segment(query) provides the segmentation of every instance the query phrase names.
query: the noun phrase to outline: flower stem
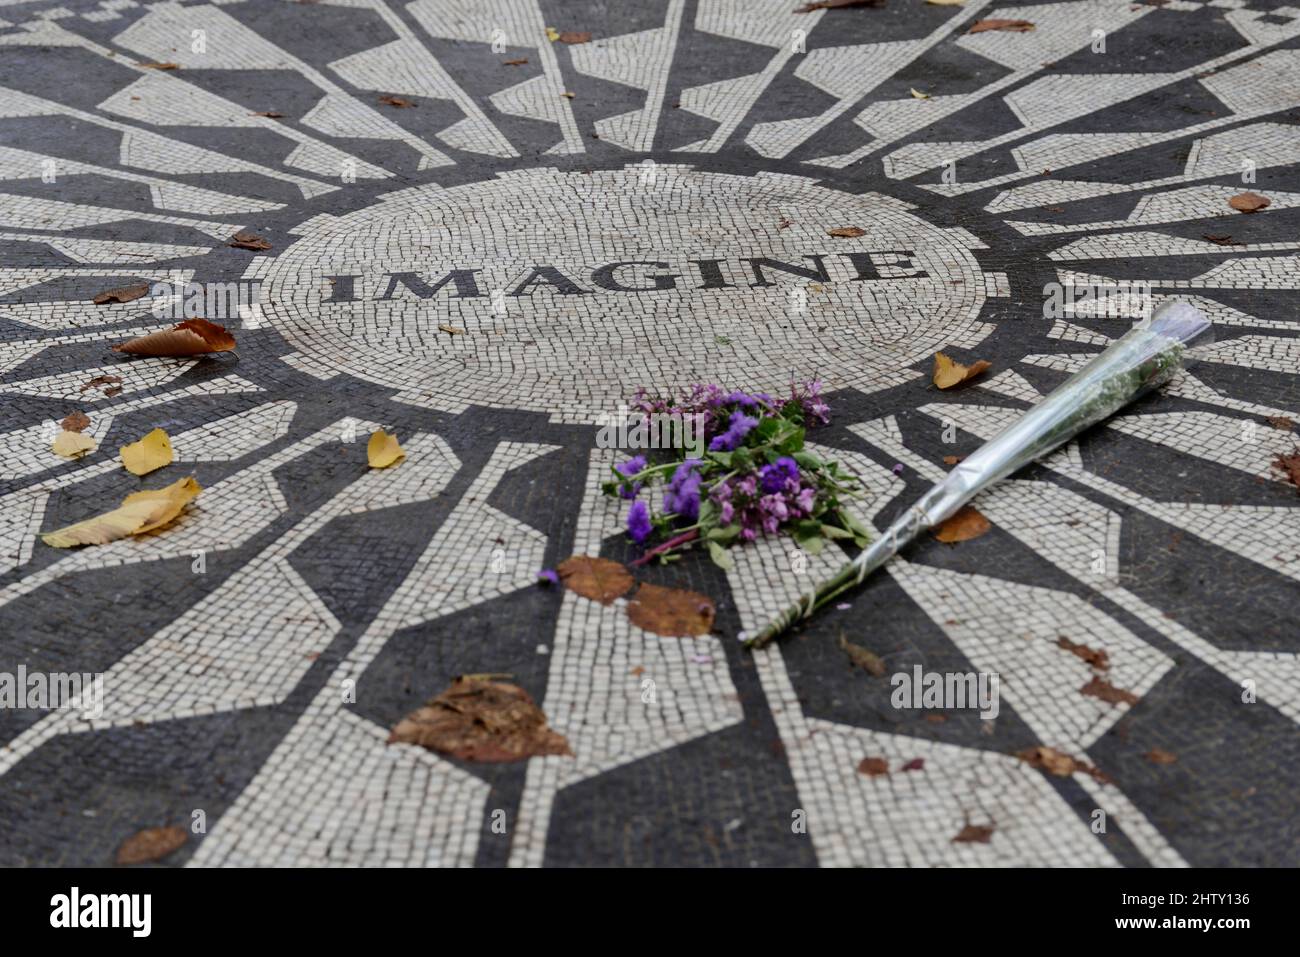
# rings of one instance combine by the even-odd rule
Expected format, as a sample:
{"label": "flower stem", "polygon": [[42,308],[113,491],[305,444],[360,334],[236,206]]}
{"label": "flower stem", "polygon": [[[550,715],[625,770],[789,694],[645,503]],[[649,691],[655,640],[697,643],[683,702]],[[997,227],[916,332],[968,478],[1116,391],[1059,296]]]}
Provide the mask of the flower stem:
{"label": "flower stem", "polygon": [[652,559],[680,545],[693,541],[698,538],[699,532],[698,525],[664,542],[648,551],[639,558],[628,563],[628,567],[636,567],[646,564]]}

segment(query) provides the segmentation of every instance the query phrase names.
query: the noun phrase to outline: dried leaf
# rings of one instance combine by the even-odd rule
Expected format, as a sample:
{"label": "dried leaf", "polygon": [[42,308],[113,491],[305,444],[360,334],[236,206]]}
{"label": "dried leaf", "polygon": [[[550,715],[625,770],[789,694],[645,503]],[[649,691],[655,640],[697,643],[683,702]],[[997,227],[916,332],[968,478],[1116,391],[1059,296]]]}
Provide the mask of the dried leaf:
{"label": "dried leaf", "polygon": [[569,45],[576,45],[588,43],[592,38],[592,33],[585,31],[564,31],[559,33],[557,38],[559,41]]}
{"label": "dried leaf", "polygon": [[171,464],[174,460],[173,450],[168,435],[161,428],[155,428],[141,439],[120,448],[120,454],[124,467],[134,475],[143,476]]}
{"label": "dried leaf", "polygon": [[877,655],[864,647],[847,641],[841,633],[838,638],[838,644],[851,661],[852,665],[861,668],[876,677],[884,676],[887,669],[882,659]]}
{"label": "dried leaf", "polygon": [[1295,424],[1292,418],[1285,416],[1268,416],[1265,421],[1273,428],[1284,431],[1291,431]]}
{"label": "dried leaf", "polygon": [[518,66],[527,64],[529,62],[527,58],[520,58],[503,61],[503,65],[512,66]]}
{"label": "dried leaf", "polygon": [[625,594],[632,587],[634,580],[630,572],[621,564],[609,559],[579,555],[570,557],[560,564],[556,569],[565,587],[579,595],[607,605]]}
{"label": "dried leaf", "polygon": [[405,454],[400,445],[395,434],[389,434],[380,429],[371,434],[367,447],[368,462],[370,467],[380,469],[389,467],[405,459]]}
{"label": "dried leaf", "polygon": [[391,106],[395,108],[409,108],[416,107],[418,104],[411,100],[405,98],[392,95],[380,96],[378,102],[382,104]]}
{"label": "dried leaf", "polygon": [[161,489],[134,493],[126,497],[118,508],[112,511],[43,535],[42,540],[51,547],[64,548],[90,544],[104,544],[133,535],[139,535],[161,528],[173,521],[200,492],[200,485],[191,477],[187,477]]}
{"label": "dried leaf", "polygon": [[567,91],[560,94],[560,95],[566,98],[570,99],[574,99],[576,94]]}
{"label": "dried leaf", "polygon": [[103,390],[105,395],[110,396],[118,394],[123,390],[115,385],[122,382],[121,377],[110,375],[104,375],[95,377],[83,384],[79,391],[84,392],[89,389],[96,388],[103,386],[110,386],[110,388]]}
{"label": "dried leaf", "polygon": [[550,42],[556,42],[560,37],[560,32],[553,27],[547,26],[545,30],[547,38]]}
{"label": "dried leaf", "polygon": [[912,771],[923,770],[925,765],[924,759],[918,757],[907,762],[903,765],[901,770],[906,771]]}
{"label": "dried leaf", "polygon": [[936,352],[934,359],[934,365],[932,375],[932,382],[940,389],[948,389],[968,381],[972,379],[991,367],[991,363],[986,360],[978,360],[969,366],[958,363],[942,352]]}
{"label": "dried leaf", "polygon": [[264,251],[272,248],[272,244],[264,238],[248,230],[241,230],[233,235],[227,245],[231,247],[255,251]]}
{"label": "dried leaf", "polygon": [[991,826],[966,824],[958,834],[953,838],[953,842],[968,843],[979,843],[988,844],[995,829]]}
{"label": "dried leaf", "polygon": [[1112,704],[1125,703],[1132,705],[1138,703],[1139,697],[1124,689],[1117,688],[1108,681],[1098,676],[1094,675],[1088,683],[1079,690],[1084,695],[1095,697]]}
{"label": "dried leaf", "polygon": [[643,629],[665,637],[692,637],[708,634],[712,628],[716,612],[713,601],[706,596],[694,591],[663,587],[651,584],[642,584],[628,604],[627,613],[632,623]]}
{"label": "dried leaf", "polygon": [[84,435],[77,431],[64,430],[56,438],[52,444],[52,451],[62,457],[72,459],[80,458],[95,448],[95,442],[91,437]]}
{"label": "dried leaf", "polygon": [[465,330],[461,328],[445,324],[440,324],[438,328],[441,331],[450,335],[461,335],[465,334]]}
{"label": "dried leaf", "polygon": [[887,760],[877,757],[864,757],[857,767],[858,773],[870,776],[888,775],[889,769]]}
{"label": "dried leaf", "polygon": [[188,839],[188,832],[183,828],[176,825],[144,829],[130,836],[119,846],[115,861],[119,865],[128,865],[152,862],[163,859],[184,845]]}
{"label": "dried leaf", "polygon": [[1253,213],[1271,205],[1271,200],[1264,196],[1248,191],[1233,196],[1228,201],[1229,207],[1244,213]]}
{"label": "dried leaf", "polygon": [[1245,244],[1233,240],[1230,234],[1202,234],[1202,237],[1206,240],[1221,246],[1241,246]]}
{"label": "dried leaf", "polygon": [[166,62],[145,62],[137,63],[136,66],[140,68],[157,69],[155,70],[170,71],[180,69],[180,64],[168,61]]}
{"label": "dried leaf", "polygon": [[974,34],[990,31],[1027,32],[1035,29],[1035,24],[1029,21],[1016,19],[998,19],[985,19],[978,21],[971,26],[967,33]]}
{"label": "dried leaf", "polygon": [[160,330],[115,346],[114,351],[135,355],[155,357],[186,357],[232,351],[236,345],[236,339],[222,326],[201,318],[183,321],[169,329]]}
{"label": "dried leaf", "polygon": [[932,534],[938,541],[946,543],[959,543],[977,538],[987,533],[991,528],[989,521],[972,506],[964,506],[953,515],[932,530]]}
{"label": "dried leaf", "polygon": [[931,94],[921,92],[913,88],[909,88],[911,96],[915,99],[931,99]]}
{"label": "dried leaf", "polygon": [[849,226],[845,227],[837,227],[828,230],[828,234],[833,237],[840,238],[857,238],[865,235],[865,230],[855,226]]}
{"label": "dried leaf", "polygon": [[509,762],[539,755],[573,755],[568,743],[563,735],[549,728],[546,716],[525,690],[515,685],[476,675],[457,677],[446,690],[402,719],[391,731],[388,742],[414,744],[461,760],[481,762]]}
{"label": "dried leaf", "polygon": [[283,118],[284,114],[277,111],[264,111],[260,112],[255,112],[249,115],[258,117],[271,118]]}
{"label": "dried leaf", "polygon": [[102,305],[112,303],[127,303],[141,298],[148,294],[150,288],[148,284],[134,284],[134,285],[107,290],[95,296],[92,301],[95,305]]}
{"label": "dried leaf", "polygon": [[1090,648],[1086,645],[1075,643],[1064,636],[1058,636],[1057,646],[1073,654],[1098,670],[1109,670],[1109,665],[1108,653],[1104,650]]}
{"label": "dried leaf", "polygon": [[958,464],[964,460],[965,456],[948,455],[943,457],[944,464],[951,466]]}
{"label": "dried leaf", "polygon": [[90,419],[84,412],[78,411],[74,411],[67,416],[62,420],[61,425],[62,429],[69,432],[81,432],[90,426]]}
{"label": "dried leaf", "polygon": [[812,0],[793,12],[798,13],[806,13],[818,10],[854,7],[884,8],[888,0]]}
{"label": "dried leaf", "polygon": [[1015,756],[1036,768],[1042,769],[1056,776],[1067,777],[1076,772],[1082,772],[1103,783],[1109,781],[1106,775],[1096,768],[1069,755],[1046,746],[1039,745],[1017,752]]}
{"label": "dried leaf", "polygon": [[1143,755],[1149,762],[1159,765],[1167,765],[1176,763],[1178,759],[1176,754],[1159,748],[1154,748]]}
{"label": "dried leaf", "polygon": [[1300,489],[1300,448],[1289,454],[1278,454],[1273,463],[1273,468],[1283,472],[1292,484]]}

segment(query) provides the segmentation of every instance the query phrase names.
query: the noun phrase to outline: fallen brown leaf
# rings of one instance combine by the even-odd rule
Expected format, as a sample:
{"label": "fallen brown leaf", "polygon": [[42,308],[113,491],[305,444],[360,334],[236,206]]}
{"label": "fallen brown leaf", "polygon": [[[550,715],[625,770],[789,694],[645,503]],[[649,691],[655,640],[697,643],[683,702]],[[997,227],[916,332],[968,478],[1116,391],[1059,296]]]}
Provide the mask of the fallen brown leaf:
{"label": "fallen brown leaf", "polygon": [[991,363],[986,360],[978,360],[968,366],[957,362],[942,352],[937,352],[934,357],[934,364],[932,374],[932,382],[940,389],[949,389],[966,382],[972,379],[991,367]]}
{"label": "fallen brown leaf", "polygon": [[1178,759],[1176,754],[1159,748],[1154,748],[1143,755],[1149,762],[1159,765],[1167,765],[1176,763]]}
{"label": "fallen brown leaf", "polygon": [[1290,417],[1284,416],[1271,416],[1266,418],[1266,422],[1273,428],[1284,431],[1289,431],[1293,429],[1295,423]]}
{"label": "fallen brown leaf", "polygon": [[130,286],[108,290],[95,296],[92,301],[95,305],[102,305],[112,303],[127,303],[141,298],[148,294],[149,284],[135,284]]}
{"label": "fallen brown leaf", "polygon": [[1067,777],[1076,772],[1082,772],[1101,782],[1108,782],[1109,778],[1098,769],[1069,755],[1043,745],[1039,745],[1016,752],[1016,757],[1032,766],[1060,777]]}
{"label": "fallen brown leaf", "polygon": [[80,433],[90,425],[90,419],[84,412],[78,411],[74,411],[62,420],[61,427],[64,431]]}
{"label": "fallen brown leaf", "polygon": [[101,375],[93,378],[82,385],[79,391],[84,392],[90,389],[106,385],[111,387],[103,390],[105,395],[111,396],[118,394],[123,390],[116,385],[122,382],[121,377],[110,375]]}
{"label": "fallen brown leaf", "polygon": [[716,612],[713,601],[703,594],[689,590],[664,587],[646,583],[641,585],[626,607],[628,618],[636,626],[664,637],[692,637],[708,634],[712,628]]}
{"label": "fallen brown leaf", "polygon": [[1240,246],[1245,244],[1233,240],[1230,234],[1202,234],[1202,237],[1206,240],[1221,246]]}
{"label": "fallen brown leaf", "polygon": [[160,330],[112,347],[114,351],[135,355],[155,357],[185,357],[231,351],[236,347],[236,340],[224,327],[201,318],[184,321],[169,329]]}
{"label": "fallen brown leaf", "polygon": [[481,676],[464,676],[456,678],[446,690],[400,720],[390,733],[388,743],[412,744],[465,761],[486,762],[509,762],[540,755],[573,755],[566,738],[549,727],[546,716],[526,691],[518,686]]}
{"label": "fallen brown leaf", "polygon": [[529,62],[528,58],[519,58],[505,61],[504,60],[502,65],[513,66],[518,66],[527,64]]}
{"label": "fallen brown leaf", "polygon": [[964,460],[965,456],[948,455],[943,457],[944,464],[951,466],[958,464]]}
{"label": "fallen brown leaf", "polygon": [[1058,636],[1057,646],[1073,654],[1098,670],[1109,670],[1108,653],[1104,650],[1091,648],[1085,645],[1073,642],[1065,636]]}
{"label": "fallen brown leaf", "polygon": [[847,641],[841,633],[838,638],[838,646],[845,652],[853,666],[861,668],[877,678],[885,675],[887,669],[882,659],[877,655],[864,647]]}
{"label": "fallen brown leaf", "polygon": [[165,71],[170,71],[180,69],[180,65],[174,62],[147,62],[137,63],[136,66],[143,68],[153,69]]}
{"label": "fallen brown leaf", "polygon": [[995,830],[992,826],[966,824],[962,829],[952,840],[953,842],[968,843],[979,843],[988,844]]}
{"label": "fallen brown leaf", "polygon": [[129,865],[152,862],[163,859],[183,846],[188,840],[188,832],[183,828],[176,825],[144,829],[130,836],[119,846],[115,861],[119,865]]}
{"label": "fallen brown leaf", "polygon": [[588,43],[592,38],[592,33],[585,31],[563,31],[558,34],[557,40],[569,45],[576,45]]}
{"label": "fallen brown leaf", "polygon": [[626,594],[633,584],[634,580],[630,572],[620,563],[604,558],[585,556],[572,556],[556,567],[563,584],[573,592],[606,605]]}
{"label": "fallen brown leaf", "polygon": [[1079,690],[1084,695],[1095,697],[1112,704],[1120,703],[1135,704],[1140,700],[1138,696],[1124,689],[1118,688],[1106,680],[1094,675],[1088,683]]}
{"label": "fallen brown leaf", "polygon": [[828,234],[833,237],[840,238],[857,238],[865,235],[865,230],[855,226],[849,226],[845,227],[837,227],[828,230]]}
{"label": "fallen brown leaf", "polygon": [[888,763],[885,759],[877,757],[864,757],[857,767],[858,773],[870,776],[888,775],[889,771]]}
{"label": "fallen brown leaf", "polygon": [[1036,25],[1030,21],[1015,19],[1000,19],[994,18],[981,20],[974,23],[967,32],[971,34],[993,31],[1026,32],[1034,30]]}
{"label": "fallen brown leaf", "polygon": [[813,0],[794,10],[795,13],[807,13],[819,10],[855,7],[884,8],[887,4],[887,0]]}
{"label": "fallen brown leaf", "polygon": [[263,111],[259,112],[255,112],[249,115],[258,117],[271,118],[283,118],[284,114],[277,111]]}
{"label": "fallen brown leaf", "polygon": [[924,759],[918,757],[906,762],[902,767],[902,771],[910,771],[923,770],[925,765]]}
{"label": "fallen brown leaf", "polygon": [[1228,201],[1229,207],[1244,213],[1252,213],[1265,208],[1271,205],[1271,200],[1264,196],[1248,191],[1233,196]]}
{"label": "fallen brown leaf", "polygon": [[271,250],[272,246],[268,240],[256,234],[246,230],[241,230],[235,234],[227,244],[230,247],[256,251]]}
{"label": "fallen brown leaf", "polygon": [[987,533],[991,528],[989,521],[972,506],[964,506],[955,514],[934,528],[931,533],[938,541],[946,543],[959,543],[977,538]]}
{"label": "fallen brown leaf", "polygon": [[1300,489],[1300,448],[1289,454],[1278,454],[1273,463],[1273,468],[1282,471],[1293,485]]}
{"label": "fallen brown leaf", "polygon": [[441,331],[450,335],[461,335],[465,334],[465,330],[461,328],[445,324],[440,324],[438,328]]}
{"label": "fallen brown leaf", "polygon": [[395,108],[409,108],[416,107],[418,104],[411,100],[396,96],[390,95],[386,95],[379,98],[378,102],[382,104],[391,106]]}

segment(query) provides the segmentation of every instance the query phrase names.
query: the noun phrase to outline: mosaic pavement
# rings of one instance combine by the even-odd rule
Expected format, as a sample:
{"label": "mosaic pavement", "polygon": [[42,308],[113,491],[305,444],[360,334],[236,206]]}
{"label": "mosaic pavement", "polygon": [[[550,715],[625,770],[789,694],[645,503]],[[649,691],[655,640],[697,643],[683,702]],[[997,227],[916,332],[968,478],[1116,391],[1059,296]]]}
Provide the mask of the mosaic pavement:
{"label": "mosaic pavement", "polygon": [[[985,0],[794,13],[795,0],[299,0],[0,2],[0,671],[104,673],[104,714],[15,709],[0,713],[0,863],[106,865],[127,835],[167,823],[196,830],[167,865],[1298,865],[1300,496],[1272,463],[1297,446],[1300,264],[1300,8],[1275,0],[1074,0],[1011,7]],[[797,564],[779,540],[744,548],[730,573],[692,560],[643,576],[708,592],[719,603],[718,634],[679,641],[641,632],[620,611],[534,585],[535,572],[575,553],[628,556],[618,506],[596,488],[616,453],[596,448],[594,421],[643,384],[722,383],[778,390],[793,376],[826,379],[836,417],[814,440],[859,473],[870,492],[861,517],[881,527],[946,470],[1129,325],[1082,298],[1045,320],[1044,290],[1071,282],[1148,283],[1155,301],[1187,297],[1214,318],[1215,338],[1171,387],[976,501],[994,530],[960,546],[921,542],[852,599],[772,650],[749,655],[736,642],[833,562],[827,553]],[[537,699],[574,754],[476,766],[384,741],[399,718],[467,672],[508,672]],[[237,357],[127,360],[107,346],[168,323],[137,302],[92,304],[105,288],[165,281],[258,283],[261,297],[236,320]],[[188,514],[166,533],[70,553],[45,547],[36,536],[189,472],[205,489]],[[888,682],[847,666],[839,635],[873,648],[893,671],[998,672],[1003,695],[998,718],[893,709]],[[171,433],[180,464],[141,480],[122,471],[114,450],[158,425]],[[928,383],[929,357],[939,349],[994,365],[978,386],[941,394]],[[81,409],[98,451],[68,463],[49,452],[56,421]],[[1134,697],[1114,704],[1079,692],[1095,673],[1060,638],[1108,652],[1108,680]],[[409,457],[395,470],[367,471],[363,438],[379,425],[399,433]],[[1055,777],[1015,757],[1042,743],[1102,770]],[[966,32],[986,17],[1031,20],[1033,32]],[[1246,188],[1272,200],[1250,216],[1226,205]],[[952,841],[966,823],[994,827],[988,843]],[[239,229],[267,238],[266,252],[227,246]],[[586,44],[548,40],[547,27],[593,34]],[[886,758],[892,774],[859,774],[864,756]]]}

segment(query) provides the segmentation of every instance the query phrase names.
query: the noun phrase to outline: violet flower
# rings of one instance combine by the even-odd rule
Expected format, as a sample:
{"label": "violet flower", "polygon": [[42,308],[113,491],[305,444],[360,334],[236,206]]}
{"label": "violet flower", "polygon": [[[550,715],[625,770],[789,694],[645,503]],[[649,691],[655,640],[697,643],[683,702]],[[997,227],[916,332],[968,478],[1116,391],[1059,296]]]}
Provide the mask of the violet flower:
{"label": "violet flower", "polygon": [[637,543],[642,543],[651,535],[652,527],[648,510],[644,501],[638,500],[633,503],[628,512],[627,521],[628,532],[633,541]]}
{"label": "violet flower", "polygon": [[714,437],[709,446],[709,451],[732,451],[740,445],[746,436],[758,423],[758,419],[744,415],[743,411],[737,410],[731,414],[728,427],[726,431]]}

